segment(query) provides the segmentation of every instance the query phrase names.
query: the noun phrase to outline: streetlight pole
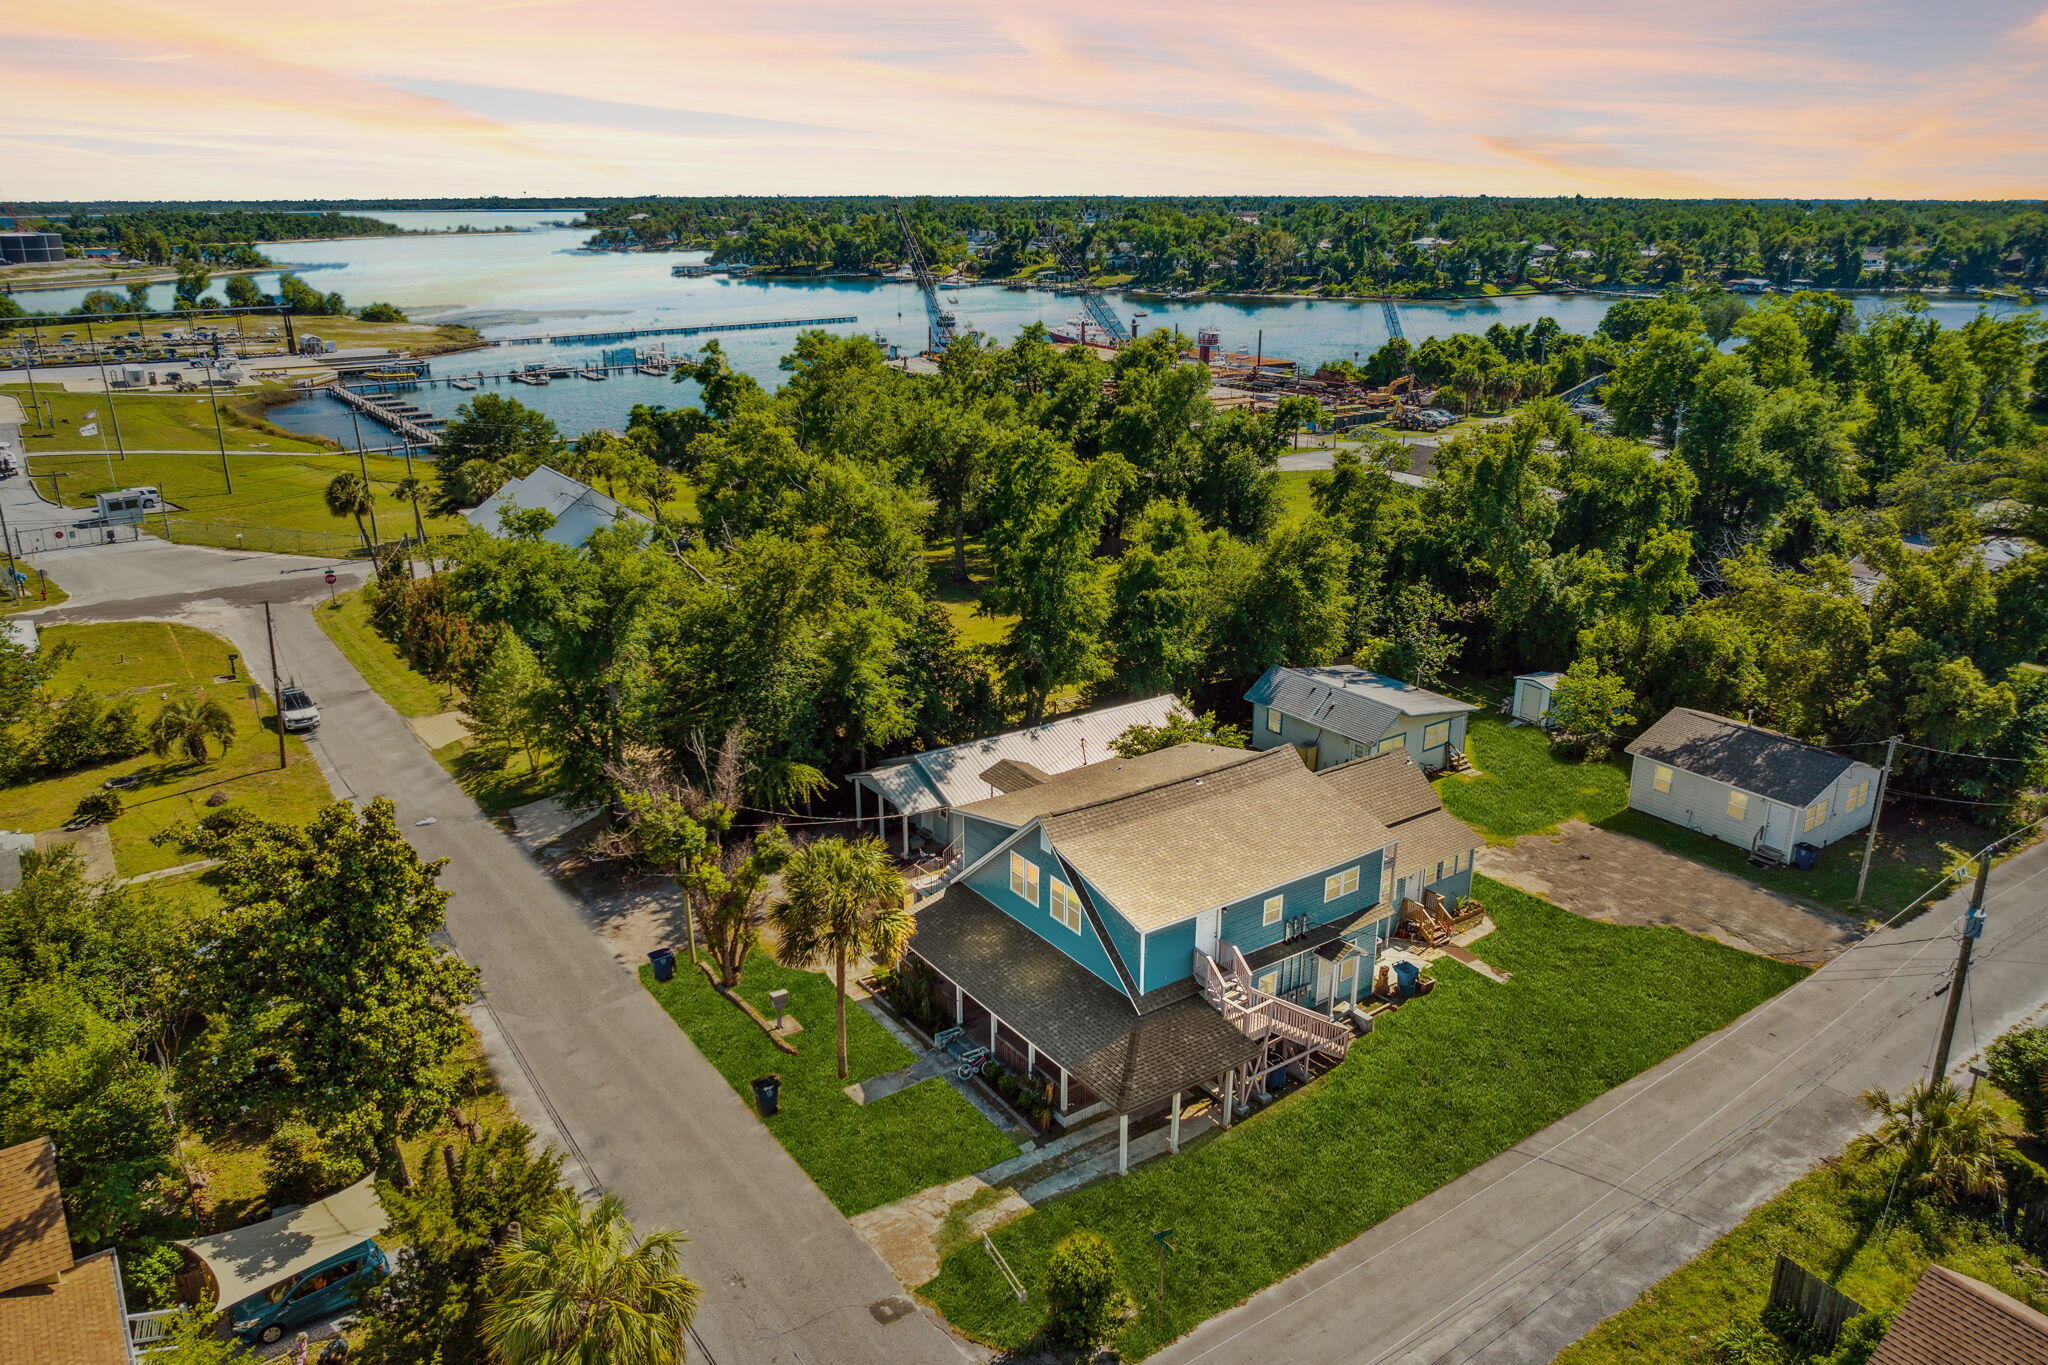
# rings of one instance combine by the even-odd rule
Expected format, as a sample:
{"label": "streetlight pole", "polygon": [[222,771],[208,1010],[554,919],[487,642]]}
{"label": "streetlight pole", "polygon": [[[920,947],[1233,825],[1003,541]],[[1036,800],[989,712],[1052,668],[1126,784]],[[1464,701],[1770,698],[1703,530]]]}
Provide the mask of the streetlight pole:
{"label": "streetlight pole", "polygon": [[359,462],[359,470],[363,482],[365,499],[369,509],[373,545],[371,556],[374,563],[376,557],[374,543],[381,541],[381,534],[378,530],[374,507],[374,491],[367,472],[366,454],[362,444],[359,418],[355,408],[351,407],[350,412]]}
{"label": "streetlight pole", "polygon": [[1979,852],[1977,874],[1966,915],[1935,1058],[1930,1076],[1930,1085],[1939,1083],[1944,1079],[1976,939],[1982,935],[1985,920],[1984,903],[1991,862],[1991,848]]}
{"label": "streetlight pole", "polygon": [[281,682],[278,668],[271,605],[267,600],[264,604],[266,630],[273,681],[273,698],[277,736],[279,769],[287,767],[285,732],[282,717]]}
{"label": "streetlight pole", "polygon": [[1899,737],[1895,736],[1887,740],[1886,758],[1880,777],[1861,866],[1851,909],[1852,914],[1861,911],[1884,803]]}

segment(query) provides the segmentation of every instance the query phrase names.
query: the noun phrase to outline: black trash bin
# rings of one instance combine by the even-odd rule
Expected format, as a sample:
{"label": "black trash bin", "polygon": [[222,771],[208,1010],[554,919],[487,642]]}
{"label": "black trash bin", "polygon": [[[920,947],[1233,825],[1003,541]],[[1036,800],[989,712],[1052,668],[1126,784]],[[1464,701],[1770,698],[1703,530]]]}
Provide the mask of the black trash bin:
{"label": "black trash bin", "polygon": [[655,978],[658,982],[665,982],[673,978],[675,967],[675,952],[673,948],[663,947],[646,954],[653,966]]}
{"label": "black trash bin", "polygon": [[751,1083],[758,1110],[764,1117],[775,1115],[779,1110],[780,1077],[778,1073],[756,1078]]}

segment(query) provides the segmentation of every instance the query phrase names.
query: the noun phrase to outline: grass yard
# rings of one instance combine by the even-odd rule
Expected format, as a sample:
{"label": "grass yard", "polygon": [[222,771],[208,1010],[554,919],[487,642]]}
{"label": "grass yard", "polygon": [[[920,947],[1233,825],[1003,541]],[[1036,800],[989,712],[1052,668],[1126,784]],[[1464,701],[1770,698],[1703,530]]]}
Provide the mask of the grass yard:
{"label": "grass yard", "polygon": [[971,646],[1000,644],[1016,620],[1014,616],[979,613],[980,591],[989,570],[980,541],[971,539],[966,546],[970,581],[963,584],[954,579],[952,565],[952,542],[949,536],[943,536],[927,545],[924,555],[930,577],[931,592],[953,622],[963,644]]}
{"label": "grass yard", "polygon": [[[1201,1322],[1286,1276],[1529,1135],[1732,1020],[1801,978],[1804,969],[1749,955],[1673,929],[1606,925],[1588,921],[1481,876],[1475,889],[1500,926],[1476,950],[1513,979],[1500,985],[1447,961],[1437,967],[1438,989],[1418,1003],[1390,1016],[1331,1075],[1171,1157],[1051,1202],[993,1234],[1000,1249],[1035,1297],[1020,1308],[979,1246],[956,1252],[919,1292],[971,1337],[1005,1349],[1022,1348],[1037,1332],[1044,1309],[1037,1295],[1050,1249],[1067,1231],[1084,1226],[1108,1236],[1120,1254],[1124,1281],[1147,1305],[1116,1343],[1127,1360],[1148,1355]],[[1165,1321],[1150,1310],[1157,1263],[1152,1231],[1174,1227],[1179,1254],[1168,1260]]]}
{"label": "grass yard", "polygon": [[39,567],[30,566],[17,560],[18,571],[26,574],[28,581],[23,590],[24,596],[14,599],[0,598],[0,615],[37,610],[47,606],[53,606],[68,600],[68,594]]}
{"label": "grass yard", "polygon": [[313,608],[317,623],[375,692],[404,717],[421,717],[443,713],[459,705],[455,687],[432,681],[416,671],[393,644],[380,633],[371,620],[368,601],[363,588],[338,594],[331,603],[323,602]]}
{"label": "grass yard", "polygon": [[1278,493],[1276,501],[1279,521],[1283,522],[1306,519],[1312,510],[1310,495],[1311,480],[1321,471],[1295,470],[1275,472],[1274,477]]}
{"label": "grass yard", "polygon": [[131,622],[50,626],[41,633],[45,648],[68,643],[75,649],[50,682],[49,694],[59,698],[80,687],[110,700],[132,695],[146,724],[170,694],[196,693],[222,702],[236,722],[235,742],[226,753],[202,765],[148,754],[0,790],[0,827],[34,831],[55,830],[69,820],[79,800],[112,777],[135,774],[141,785],[122,792],[125,813],[108,826],[118,873],[125,877],[180,864],[188,855],[149,843],[152,834],[207,813],[203,802],[217,791],[273,820],[303,820],[334,798],[301,741],[287,737],[288,767],[278,770],[270,698],[263,696],[261,717],[246,696],[248,667],[239,668],[242,681],[224,682],[229,643],[183,624]]}
{"label": "grass yard", "polygon": [[[42,450],[90,450],[89,459],[99,461],[104,486],[105,461],[99,448],[115,449],[114,428],[118,422],[122,445],[132,450],[193,450],[214,457],[216,478],[219,439],[214,428],[211,400],[204,394],[119,393],[110,401],[106,393],[72,393],[41,383],[36,391],[54,419],[54,428],[24,428],[22,445],[32,457]],[[249,393],[220,395],[222,434],[230,451],[315,452],[330,449],[317,442],[255,427],[234,408],[252,402]],[[0,389],[21,401],[26,418],[30,391],[25,384],[10,384]],[[96,420],[101,433],[79,437],[77,427]],[[72,488],[65,488],[66,500],[74,505]],[[146,479],[126,479],[123,483],[150,482]],[[98,412],[96,419],[86,419],[86,412]],[[117,475],[124,463],[116,458]]]}
{"label": "grass yard", "polygon": [[2037,1308],[2048,1311],[2048,1276],[1979,1212],[1902,1199],[1883,1217],[1891,1174],[1886,1167],[1846,1162],[1813,1171],[1773,1200],[1755,1209],[1740,1225],[1555,1358],[1555,1365],[1630,1365],[1650,1359],[1664,1365],[1722,1365],[1714,1340],[1730,1324],[1755,1322],[1767,1302],[1776,1256],[1781,1252],[1825,1278],[1868,1310],[1890,1314],[1902,1306],[1923,1268],[1934,1261],[1985,1282]]}
{"label": "grass yard", "polygon": [[[866,1106],[854,1104],[836,1073],[832,980],[822,973],[781,968],[763,954],[754,954],[746,967],[740,994],[766,1012],[771,989],[789,990],[792,1014],[804,1027],[792,1040],[800,1053],[793,1058],[777,1050],[750,1019],[719,995],[685,958],[669,983],[654,983],[651,968],[642,968],[642,981],[700,1050],[751,1106],[750,1080],[773,1072],[783,1077],[779,1113],[763,1122],[843,1214],[849,1217],[984,1168],[1016,1154],[1017,1147],[942,1078],[932,1078]],[[916,1058],[856,1004],[848,1002],[850,1081],[865,1080],[909,1065]]]}
{"label": "grass yard", "polygon": [[[1541,729],[1527,726],[1512,728],[1497,714],[1482,712],[1470,716],[1467,751],[1479,774],[1441,777],[1436,784],[1446,808],[1497,843],[1552,830],[1572,818],[1642,839],[1688,859],[1729,872],[1771,890],[1847,911],[1853,901],[1863,845],[1860,835],[1827,848],[1814,871],[1751,868],[1743,849],[1627,807],[1629,761],[1624,755],[1602,762],[1579,762],[1558,758]],[[1961,859],[1962,851],[1982,844],[1982,835],[1953,820],[1929,817],[1911,807],[1893,806],[1885,811],[1865,898],[1864,913],[1881,919],[1912,902]]]}

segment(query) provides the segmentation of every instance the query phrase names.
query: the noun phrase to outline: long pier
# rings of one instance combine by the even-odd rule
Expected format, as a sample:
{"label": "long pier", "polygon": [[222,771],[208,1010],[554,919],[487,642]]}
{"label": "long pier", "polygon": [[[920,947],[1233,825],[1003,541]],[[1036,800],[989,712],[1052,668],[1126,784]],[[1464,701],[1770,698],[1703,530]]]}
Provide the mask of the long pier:
{"label": "long pier", "polygon": [[612,331],[500,338],[489,341],[488,346],[499,347],[555,343],[598,343],[659,336],[684,336],[753,330],[851,324],[859,322],[858,316],[829,317],[773,320]]}
{"label": "long pier", "polygon": [[359,413],[398,433],[407,441],[430,447],[438,443],[438,433],[412,418],[394,412],[359,393],[340,384],[328,386],[327,391],[344,404]]}
{"label": "long pier", "polygon": [[367,379],[351,376],[350,391],[359,394],[385,394],[439,386],[466,390],[485,383],[516,382],[532,383],[537,376],[552,381],[587,377],[597,372],[606,375],[637,372],[665,378],[683,358],[668,357],[664,359],[608,363],[601,360],[547,362],[544,367],[520,368],[489,372],[481,371],[409,378]]}

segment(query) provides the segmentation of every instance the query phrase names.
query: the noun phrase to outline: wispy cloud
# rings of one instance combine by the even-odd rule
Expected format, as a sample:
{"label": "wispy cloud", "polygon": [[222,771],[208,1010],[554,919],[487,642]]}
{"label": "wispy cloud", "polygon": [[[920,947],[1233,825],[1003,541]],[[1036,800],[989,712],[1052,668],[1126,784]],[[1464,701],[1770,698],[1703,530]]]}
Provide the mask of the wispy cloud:
{"label": "wispy cloud", "polygon": [[12,6],[0,20],[0,86],[10,90],[9,192],[17,197],[821,191],[1366,192],[1998,196],[2048,194],[2048,17],[2037,0],[1970,0],[1937,16],[1901,0],[1564,0],[1536,9],[1514,0],[1300,0],[1283,7],[1208,0],[899,0],[885,10],[833,0],[770,0],[719,10],[647,0],[359,0],[345,10],[229,0],[173,10],[151,0],[107,0],[90,6]]}

